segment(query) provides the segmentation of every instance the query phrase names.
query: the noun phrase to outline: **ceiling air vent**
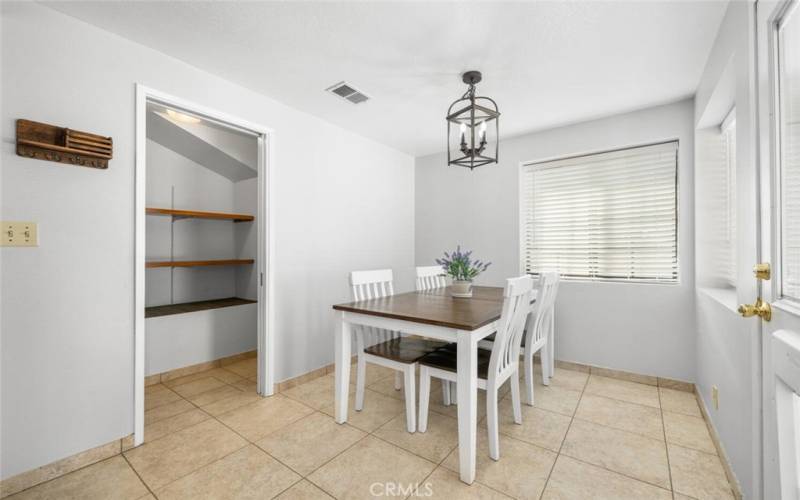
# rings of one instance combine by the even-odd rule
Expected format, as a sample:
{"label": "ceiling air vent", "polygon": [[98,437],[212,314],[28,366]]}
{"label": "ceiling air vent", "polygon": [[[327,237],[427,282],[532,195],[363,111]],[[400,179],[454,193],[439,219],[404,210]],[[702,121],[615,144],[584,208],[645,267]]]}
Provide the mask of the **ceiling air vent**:
{"label": "ceiling air vent", "polygon": [[326,89],[328,91],[354,104],[358,104],[367,101],[370,97],[356,89],[351,85],[343,81],[332,86]]}

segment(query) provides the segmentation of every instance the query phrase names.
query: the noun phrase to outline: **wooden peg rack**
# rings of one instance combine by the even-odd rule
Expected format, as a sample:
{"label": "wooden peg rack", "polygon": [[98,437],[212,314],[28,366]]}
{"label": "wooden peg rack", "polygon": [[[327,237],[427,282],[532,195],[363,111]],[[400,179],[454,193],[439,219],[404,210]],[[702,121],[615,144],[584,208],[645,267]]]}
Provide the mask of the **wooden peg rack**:
{"label": "wooden peg rack", "polygon": [[25,157],[58,162],[101,169],[108,169],[108,160],[112,158],[113,148],[112,138],[22,119],[17,119],[16,127],[17,155]]}

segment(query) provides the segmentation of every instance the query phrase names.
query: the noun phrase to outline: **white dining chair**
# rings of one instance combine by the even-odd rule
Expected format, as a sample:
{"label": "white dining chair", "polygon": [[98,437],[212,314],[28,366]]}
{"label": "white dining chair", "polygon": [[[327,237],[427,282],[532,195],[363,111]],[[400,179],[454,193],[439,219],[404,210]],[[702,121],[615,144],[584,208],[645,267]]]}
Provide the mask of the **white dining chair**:
{"label": "white dining chair", "polygon": [[416,291],[426,291],[446,287],[446,276],[445,272],[441,266],[422,266],[420,267],[416,267]]}
{"label": "white dining chair", "polygon": [[[417,291],[429,291],[447,287],[446,274],[442,266],[421,266],[416,268],[416,287]],[[455,383],[442,381],[442,391],[443,405],[448,407],[451,403],[451,394],[455,394]]]}
{"label": "white dining chair", "polygon": [[537,287],[536,300],[527,319],[522,344],[522,352],[524,360],[524,371],[526,390],[526,404],[534,406],[534,356],[536,352],[540,352],[542,367],[542,385],[549,385],[549,379],[553,374],[554,360],[552,356],[551,344],[553,340],[552,329],[552,321],[559,280],[559,274],[554,271],[545,271],[540,273]]}
{"label": "white dining chair", "polygon": [[[354,328],[357,347],[356,392],[355,409],[360,412],[364,405],[366,370],[366,362],[396,370],[395,385],[396,390],[405,387],[405,397],[407,428],[408,432],[416,432],[416,395],[415,384],[416,360],[444,345],[444,342],[437,342],[415,337],[402,336],[399,332],[361,325]],[[356,271],[350,273],[350,281],[353,299],[358,301],[382,298],[394,294],[392,269],[382,270]]]}
{"label": "white dining chair", "polygon": [[550,314],[549,312],[550,321],[549,319],[548,344],[550,377],[554,376],[555,370],[555,306],[560,280],[560,276],[556,273],[557,278],[553,293],[553,299]]}
{"label": "white dining chair", "polygon": [[[499,444],[498,402],[500,386],[510,380],[514,422],[520,425],[522,420],[519,380],[519,360],[521,339],[526,319],[530,311],[530,303],[532,299],[533,279],[528,276],[508,279],[504,291],[504,300],[492,350],[478,349],[478,388],[486,391],[487,420],[489,443],[489,455],[494,461],[500,458]],[[431,377],[439,378],[444,383],[457,381],[457,351],[451,348],[442,348],[419,359],[420,375],[419,432],[426,432],[427,425]]]}

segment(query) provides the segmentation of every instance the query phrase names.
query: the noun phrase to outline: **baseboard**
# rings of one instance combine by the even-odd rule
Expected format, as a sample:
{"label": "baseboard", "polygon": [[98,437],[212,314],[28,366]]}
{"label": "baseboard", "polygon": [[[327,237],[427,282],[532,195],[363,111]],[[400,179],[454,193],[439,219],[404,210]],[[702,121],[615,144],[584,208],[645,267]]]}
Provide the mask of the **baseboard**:
{"label": "baseboard", "polygon": [[162,373],[150,375],[145,377],[145,386],[153,385],[200,372],[229,365],[239,361],[256,357],[258,352],[254,350],[225,357],[210,361],[171,370]]}
{"label": "baseboard", "polygon": [[122,449],[122,439],[116,439],[108,443],[67,457],[37,468],[16,475],[0,481],[0,499],[11,495],[85,467],[120,454]]}
{"label": "baseboard", "polygon": [[712,421],[704,400],[696,386],[695,387],[694,394],[708,429],[717,452],[730,485],[732,486],[734,497],[738,500],[742,500],[743,497],[740,484],[733,471],[730,461],[715,427]]}
{"label": "baseboard", "polygon": [[[674,379],[641,374],[580,363],[568,361],[556,360],[556,367],[601,376],[634,382],[654,386],[694,393],[695,387],[693,383]],[[534,360],[539,361],[538,354]]]}

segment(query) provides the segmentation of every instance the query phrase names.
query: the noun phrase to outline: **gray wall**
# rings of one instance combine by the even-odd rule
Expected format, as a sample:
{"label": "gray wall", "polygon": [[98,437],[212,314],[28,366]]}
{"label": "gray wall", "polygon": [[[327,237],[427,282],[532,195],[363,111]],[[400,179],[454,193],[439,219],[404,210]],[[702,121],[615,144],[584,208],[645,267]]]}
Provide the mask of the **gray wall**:
{"label": "gray wall", "polygon": [[[34,3],[1,3],[2,12],[2,219],[38,221],[41,245],[35,249],[3,248],[0,252],[2,271],[0,294],[1,361],[0,477],[5,478],[130,434],[133,430],[134,86],[136,82],[275,129],[275,319],[276,377],[279,381],[330,363],[333,357],[333,325],[330,305],[348,299],[347,272],[357,268],[393,267],[399,291],[413,288],[414,171],[412,158],[164,55]],[[105,171],[21,158],[14,153],[14,120],[26,118],[113,136],[115,157]],[[63,58],[63,46],[81,58]]]}
{"label": "gray wall", "polygon": [[[751,303],[757,294],[756,283],[749,268],[757,261],[756,205],[757,173],[753,51],[754,45],[752,34],[754,7],[750,2],[730,2],[699,84],[696,96],[695,125],[699,130],[720,122],[735,101],[736,106],[737,220],[738,244],[736,249],[738,274],[736,289],[722,289],[704,285],[697,288],[696,384],[746,499],[760,496],[758,477],[760,473],[760,352],[758,322],[742,320],[736,311],[737,303]],[[711,388],[715,385],[719,388],[720,408],[715,410],[711,397]],[[702,160],[697,162],[698,175],[706,165]],[[698,191],[698,197],[709,194]],[[702,247],[697,250],[702,255],[705,251]]]}
{"label": "gray wall", "polygon": [[476,256],[493,262],[491,268],[478,279],[478,283],[501,285],[505,279],[520,274],[519,227],[519,166],[524,162],[675,139],[679,139],[679,235],[680,285],[562,282],[557,301],[557,322],[556,355],[558,359],[690,381],[695,377],[694,340],[693,101],[686,101],[531,134],[502,141],[499,165],[484,166],[472,171],[447,165],[443,154],[416,159],[416,265],[429,265],[446,250],[454,249],[457,244],[474,251]]}

